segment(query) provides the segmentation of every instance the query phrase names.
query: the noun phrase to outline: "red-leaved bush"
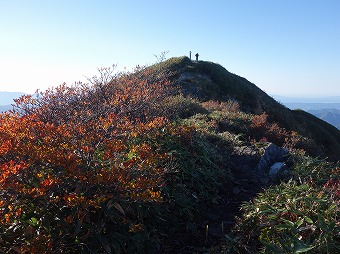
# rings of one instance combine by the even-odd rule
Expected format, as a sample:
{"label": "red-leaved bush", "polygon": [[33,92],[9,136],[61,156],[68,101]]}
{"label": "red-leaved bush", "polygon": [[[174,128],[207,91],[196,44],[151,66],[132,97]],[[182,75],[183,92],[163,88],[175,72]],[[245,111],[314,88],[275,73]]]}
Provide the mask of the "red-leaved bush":
{"label": "red-leaved bush", "polygon": [[[159,202],[163,200],[161,189],[164,184],[163,174],[171,170],[172,159],[165,144],[186,134],[185,128],[174,128],[161,111],[160,102],[173,92],[168,80],[170,74],[148,68],[137,68],[134,73],[113,75],[110,68],[100,69],[100,76],[90,79],[90,84],[78,83],[70,87],[64,84],[46,91],[23,96],[16,100],[13,111],[0,114],[0,252],[7,252],[13,250],[19,253],[66,253],[89,249],[111,251],[112,247],[125,248],[125,243],[109,245],[104,238],[116,234],[122,235],[138,231],[135,223],[121,205],[125,202]],[[95,245],[94,236],[99,236],[99,247]],[[112,224],[109,232],[107,221]],[[110,242],[118,240],[117,236]],[[128,241],[126,237],[121,242]]]}

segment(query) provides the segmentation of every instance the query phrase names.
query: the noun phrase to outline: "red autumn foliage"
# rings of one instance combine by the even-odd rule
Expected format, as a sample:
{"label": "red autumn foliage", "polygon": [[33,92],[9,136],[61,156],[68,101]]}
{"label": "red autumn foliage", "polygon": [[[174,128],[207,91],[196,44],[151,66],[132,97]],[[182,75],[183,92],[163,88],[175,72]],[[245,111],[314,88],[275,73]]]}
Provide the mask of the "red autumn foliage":
{"label": "red autumn foliage", "polygon": [[104,203],[119,210],[124,218],[116,217],[126,224],[128,220],[118,202],[128,201],[157,202],[163,201],[160,189],[164,184],[163,174],[169,169],[171,158],[166,149],[155,142],[164,143],[182,130],[174,128],[166,117],[162,116],[160,102],[172,92],[168,79],[170,74],[155,70],[139,68],[132,74],[113,75],[110,69],[100,69],[100,77],[90,78],[90,84],[78,83],[71,87],[64,85],[41,92],[37,91],[34,95],[25,95],[16,100],[13,111],[0,114],[0,233],[5,236],[0,238],[0,250],[5,252],[11,249],[21,253],[49,253],[54,251],[67,252],[73,250],[71,246],[79,246],[88,240],[97,228],[80,229],[84,223],[91,224],[93,219],[92,211],[96,212]]}
{"label": "red autumn foliage", "polygon": [[251,127],[253,135],[256,140],[268,142],[272,142],[280,146],[293,147],[299,140],[295,132],[290,133],[285,129],[281,127],[276,123],[270,123],[268,120],[268,113],[263,113],[260,115],[254,115],[252,119]]}

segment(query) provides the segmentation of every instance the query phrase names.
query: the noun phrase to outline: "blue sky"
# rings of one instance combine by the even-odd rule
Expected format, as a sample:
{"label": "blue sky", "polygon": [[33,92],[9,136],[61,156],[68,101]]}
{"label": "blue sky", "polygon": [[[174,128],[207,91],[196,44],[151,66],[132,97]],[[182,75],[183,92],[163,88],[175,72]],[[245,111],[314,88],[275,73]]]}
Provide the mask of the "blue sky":
{"label": "blue sky", "polygon": [[209,1],[179,0],[124,0],[119,1],[89,0],[0,0],[0,91],[11,91],[34,92],[37,88],[44,89],[66,82],[70,85],[76,81],[86,81],[85,76],[95,75],[97,68],[118,64],[118,69],[126,68],[130,70],[137,65],[153,64],[157,59],[153,55],[158,55],[163,51],[170,51],[165,57],[188,55],[190,51],[200,54],[200,59],[219,63],[232,72],[244,77],[269,94],[292,96],[314,97],[340,95],[340,0],[281,0],[213,0]]}

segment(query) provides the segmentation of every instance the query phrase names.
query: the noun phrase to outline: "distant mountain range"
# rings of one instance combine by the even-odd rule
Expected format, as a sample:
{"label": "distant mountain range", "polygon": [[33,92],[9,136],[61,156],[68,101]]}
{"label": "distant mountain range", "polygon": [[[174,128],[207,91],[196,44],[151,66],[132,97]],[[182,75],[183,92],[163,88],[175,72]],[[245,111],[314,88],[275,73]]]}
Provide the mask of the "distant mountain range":
{"label": "distant mountain range", "polygon": [[19,98],[21,96],[25,94],[26,93],[18,92],[10,92],[0,91],[0,113],[5,111],[8,110],[12,109],[11,103],[12,104],[14,103],[13,99]]}
{"label": "distant mountain range", "polygon": [[315,98],[297,97],[293,97],[274,95],[270,95],[278,101],[284,103],[326,103],[340,103],[340,96],[335,96],[321,97]]}
{"label": "distant mountain range", "polygon": [[18,92],[10,92],[0,91],[0,106],[9,105],[13,103],[13,99],[18,98],[26,93]]}
{"label": "distant mountain range", "polygon": [[0,113],[4,112],[5,111],[11,110],[12,108],[12,106],[10,105],[2,105],[4,106],[0,106]]}
{"label": "distant mountain range", "polygon": [[308,110],[308,112],[329,123],[333,125],[339,129],[340,131],[340,109],[328,109],[324,108],[326,109],[310,110]]}
{"label": "distant mountain range", "polygon": [[291,109],[301,109],[327,122],[340,129],[340,96],[336,96],[319,98],[307,98],[287,97],[272,95],[272,97],[286,106]]}
{"label": "distant mountain range", "polygon": [[328,109],[340,109],[340,102],[338,103],[313,103],[305,102],[307,103],[295,102],[285,102],[287,103],[282,103],[291,109],[301,109],[307,111],[313,110]]}

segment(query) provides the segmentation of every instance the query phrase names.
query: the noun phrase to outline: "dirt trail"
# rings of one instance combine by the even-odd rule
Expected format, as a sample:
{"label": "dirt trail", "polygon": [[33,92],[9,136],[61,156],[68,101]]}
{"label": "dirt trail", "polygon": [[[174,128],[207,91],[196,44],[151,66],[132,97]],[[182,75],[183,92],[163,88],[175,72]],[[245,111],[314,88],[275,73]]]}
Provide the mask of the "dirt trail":
{"label": "dirt trail", "polygon": [[234,179],[231,183],[225,184],[221,189],[222,201],[217,205],[209,209],[206,214],[206,225],[208,225],[208,230],[207,235],[210,241],[214,242],[218,240],[231,230],[235,222],[235,216],[241,215],[240,207],[243,202],[252,200],[257,194],[263,190],[264,184],[259,181],[257,176],[255,173],[255,168],[258,161],[258,156],[250,155],[232,155],[230,159],[232,164],[232,172]]}

